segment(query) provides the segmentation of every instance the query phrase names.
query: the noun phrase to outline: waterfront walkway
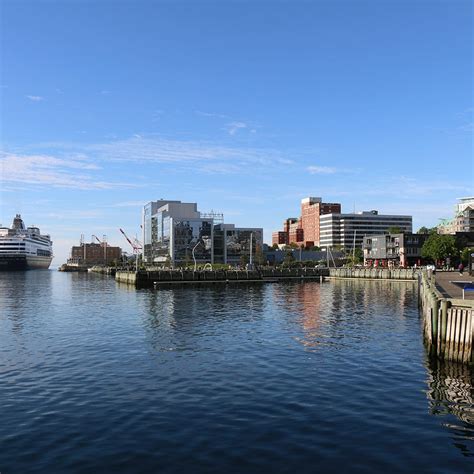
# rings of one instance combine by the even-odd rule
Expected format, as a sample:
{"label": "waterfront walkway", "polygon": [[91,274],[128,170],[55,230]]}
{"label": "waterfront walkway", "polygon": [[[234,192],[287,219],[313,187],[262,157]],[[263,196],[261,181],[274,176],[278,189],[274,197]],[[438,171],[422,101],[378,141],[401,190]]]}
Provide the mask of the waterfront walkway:
{"label": "waterfront walkway", "polygon": [[[441,272],[437,271],[435,275],[436,281],[436,287],[445,298],[451,298],[462,299],[462,287],[451,283],[453,281],[474,282],[474,278],[470,276],[466,271],[461,276],[458,271],[450,272]],[[474,300],[474,292],[470,291],[465,291],[465,299]]]}

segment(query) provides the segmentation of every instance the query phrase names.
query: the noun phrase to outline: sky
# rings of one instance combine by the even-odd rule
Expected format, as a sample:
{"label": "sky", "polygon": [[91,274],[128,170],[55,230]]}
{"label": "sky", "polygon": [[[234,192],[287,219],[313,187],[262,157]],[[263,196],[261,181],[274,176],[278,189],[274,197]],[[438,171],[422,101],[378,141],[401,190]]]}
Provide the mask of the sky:
{"label": "sky", "polygon": [[56,266],[66,261],[71,246],[94,234],[130,251],[118,229],[140,236],[141,209],[145,203],[162,198],[198,203],[198,210],[223,212],[226,222],[242,226],[263,227],[266,243],[287,217],[299,216],[300,200],[308,195],[322,197],[325,202],[341,202],[343,212],[377,209],[381,212],[413,215],[414,230],[452,216],[456,198],[474,195],[473,148],[473,4],[469,1],[382,0],[334,1],[222,0],[216,1],[0,0],[0,223],[8,226],[16,213],[53,237]]}

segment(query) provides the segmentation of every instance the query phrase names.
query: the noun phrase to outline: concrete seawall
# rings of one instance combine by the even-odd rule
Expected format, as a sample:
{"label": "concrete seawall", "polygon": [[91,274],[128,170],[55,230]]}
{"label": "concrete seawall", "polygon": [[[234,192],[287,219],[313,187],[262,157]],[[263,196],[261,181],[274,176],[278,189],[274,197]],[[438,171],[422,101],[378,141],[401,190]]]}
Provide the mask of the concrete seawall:
{"label": "concrete seawall", "polygon": [[329,273],[331,278],[336,278],[340,279],[349,278],[364,279],[409,280],[417,280],[418,278],[419,270],[411,269],[393,269],[371,268],[330,268]]}

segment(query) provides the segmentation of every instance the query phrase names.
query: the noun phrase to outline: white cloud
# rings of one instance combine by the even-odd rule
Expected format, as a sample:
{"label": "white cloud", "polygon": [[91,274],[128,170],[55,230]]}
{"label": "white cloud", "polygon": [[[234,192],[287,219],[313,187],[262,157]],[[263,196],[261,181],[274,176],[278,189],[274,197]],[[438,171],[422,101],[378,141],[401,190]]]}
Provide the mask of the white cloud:
{"label": "white cloud", "polygon": [[[175,170],[179,164],[187,167],[191,164],[196,171],[213,172],[220,173],[239,172],[248,164],[265,166],[290,164],[291,162],[279,151],[270,149],[256,148],[233,147],[202,141],[173,140],[154,136],[137,135],[123,140],[118,140],[86,146],[82,151],[94,156],[99,160],[110,161],[143,162],[149,162],[175,165]],[[67,144],[63,145],[59,144],[58,147],[64,146],[66,148],[72,146]],[[50,147],[54,144],[46,144]]]}
{"label": "white cloud", "polygon": [[197,110],[194,112],[198,115],[206,117],[216,118],[229,119],[230,117],[228,115],[216,113],[211,113]]}
{"label": "white cloud", "polygon": [[322,166],[311,166],[307,167],[307,171],[312,174],[334,174],[338,172],[337,168],[332,167]]}
{"label": "white cloud", "polygon": [[35,185],[46,185],[61,188],[69,188],[86,190],[97,189],[109,189],[119,187],[136,187],[122,183],[116,183],[108,182],[97,179],[90,175],[81,173],[75,170],[83,170],[90,171],[100,169],[97,165],[86,161],[85,157],[81,154],[71,154],[68,159],[63,159],[48,155],[32,155],[8,153],[1,152],[0,155],[0,182],[21,183]]}
{"label": "white cloud", "polygon": [[465,124],[459,127],[460,130],[471,133],[474,132],[474,122],[470,122],[470,123]]}
{"label": "white cloud", "polygon": [[311,174],[329,174],[352,173],[356,173],[360,171],[359,169],[337,168],[336,167],[324,166],[313,165],[306,167],[307,171]]}
{"label": "white cloud", "polygon": [[61,221],[70,221],[70,220],[74,221],[78,219],[95,219],[103,216],[103,212],[96,210],[69,210],[66,212],[54,212],[46,213],[45,217],[57,219]]}
{"label": "white cloud", "polygon": [[119,207],[117,208],[126,207],[143,207],[145,203],[145,201],[144,200],[140,201],[136,200],[138,201],[129,201],[119,202],[111,205],[110,207]]}
{"label": "white cloud", "polygon": [[34,102],[36,102],[43,101],[45,97],[32,95],[28,95],[25,97]]}
{"label": "white cloud", "polygon": [[235,121],[228,124],[227,124],[225,129],[231,136],[235,135],[238,131],[242,129],[246,129],[248,126],[245,122],[241,122]]}
{"label": "white cloud", "polygon": [[[282,151],[269,148],[234,146],[205,141],[191,140],[174,140],[155,135],[135,134],[128,138],[119,140],[111,138],[105,142],[93,144],[47,142],[29,146],[26,150],[33,150],[32,155],[39,150],[47,150],[48,159],[59,156],[57,164],[62,165],[67,160],[73,159],[69,166],[76,166],[74,162],[89,163],[90,169],[98,167],[94,163],[98,163],[105,167],[110,168],[115,162],[155,164],[161,164],[168,167],[170,172],[199,172],[209,174],[245,174],[252,173],[259,169],[269,169],[276,170],[282,167],[294,164]],[[83,168],[81,164],[76,167]]]}

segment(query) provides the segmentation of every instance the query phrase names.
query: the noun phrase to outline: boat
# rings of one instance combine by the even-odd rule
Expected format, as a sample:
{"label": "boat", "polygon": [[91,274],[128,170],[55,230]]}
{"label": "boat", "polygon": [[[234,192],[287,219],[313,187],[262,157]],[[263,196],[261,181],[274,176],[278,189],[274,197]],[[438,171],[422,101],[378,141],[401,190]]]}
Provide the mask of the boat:
{"label": "boat", "polygon": [[0,227],[0,271],[39,269],[48,269],[53,258],[52,243],[50,236],[41,233],[39,228],[34,226],[26,228],[20,214],[16,214],[11,227]]}

